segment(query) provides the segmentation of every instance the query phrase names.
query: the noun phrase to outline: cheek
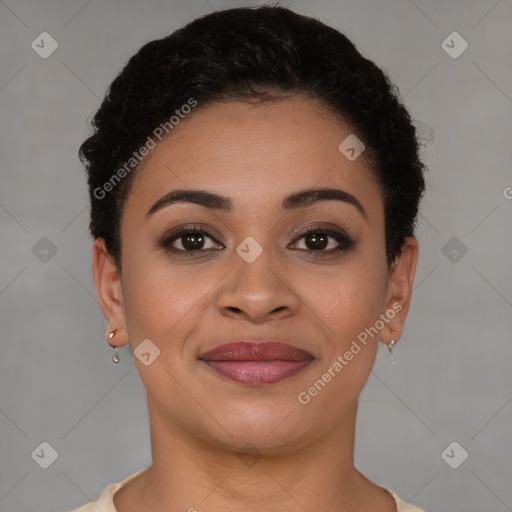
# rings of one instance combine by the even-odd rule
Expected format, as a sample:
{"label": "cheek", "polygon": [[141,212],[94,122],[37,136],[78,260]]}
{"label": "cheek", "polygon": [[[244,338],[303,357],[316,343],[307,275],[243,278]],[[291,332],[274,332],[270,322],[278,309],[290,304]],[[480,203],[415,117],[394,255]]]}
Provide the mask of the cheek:
{"label": "cheek", "polygon": [[131,344],[134,350],[143,339],[150,339],[160,350],[161,357],[158,362],[177,371],[192,355],[184,352],[192,350],[192,343],[204,329],[209,330],[216,325],[207,325],[206,312],[213,307],[211,301],[216,289],[222,285],[222,280],[227,271],[223,266],[205,262],[190,263],[180,262],[159,251],[148,249],[151,242],[147,241],[144,245],[126,244],[126,266],[127,272],[123,279],[123,288],[126,320]]}
{"label": "cheek", "polygon": [[382,311],[385,299],[387,280],[387,273],[385,267],[380,265],[365,265],[355,264],[340,268],[336,271],[320,277],[315,278],[316,286],[312,287],[310,280],[305,279],[302,285],[308,304],[315,312],[339,343],[349,342],[366,328],[374,325]]}
{"label": "cheek", "polygon": [[[311,281],[304,280],[301,287],[307,295],[308,305],[314,304],[312,317],[325,338],[322,363],[314,379],[303,388],[299,397],[299,402],[306,405],[310,417],[323,417],[327,423],[336,421],[342,409],[347,412],[359,396],[368,379],[374,364],[380,333],[374,328],[381,315],[385,297],[387,274],[385,267],[378,264],[367,266],[354,264],[340,269],[336,272],[317,280],[317,284],[312,295]],[[334,402],[337,406],[331,407]]]}
{"label": "cheek", "polygon": [[125,285],[123,289],[125,296],[125,311],[130,334],[135,338],[147,338],[154,339],[157,345],[166,337],[172,336],[172,329],[179,330],[186,318],[193,310],[201,305],[201,299],[206,300],[206,295],[208,291],[208,283],[203,279],[199,281],[199,274],[180,267],[164,266],[160,263],[149,263],[147,264],[132,264],[129,273],[125,278]]}

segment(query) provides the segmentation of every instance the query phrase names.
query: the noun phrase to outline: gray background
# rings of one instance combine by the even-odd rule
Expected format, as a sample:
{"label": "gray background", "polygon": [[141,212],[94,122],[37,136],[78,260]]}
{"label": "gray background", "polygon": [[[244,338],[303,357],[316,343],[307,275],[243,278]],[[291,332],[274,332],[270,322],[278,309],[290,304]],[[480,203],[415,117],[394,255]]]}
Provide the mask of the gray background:
{"label": "gray background", "polygon": [[[316,17],[344,31],[364,53],[391,75],[413,117],[434,130],[434,142],[422,152],[430,170],[418,233],[421,249],[413,301],[403,338],[395,348],[396,365],[391,365],[386,350],[381,345],[375,367],[361,398],[355,454],[357,467],[373,481],[387,486],[428,512],[512,511],[512,280],[511,263],[512,171],[512,2],[508,0],[395,0],[295,1],[282,4]],[[88,123],[113,77],[144,42],[164,36],[199,15],[217,9],[256,3],[207,0],[72,1],[0,0],[0,113],[1,161],[0,215],[1,229],[0,306],[1,331],[0,380],[0,511],[67,511],[97,497],[108,483],[120,480],[151,463],[145,394],[127,346],[120,350],[121,364],[114,365],[104,335],[106,324],[97,302],[91,271],[91,241],[88,234],[88,199],[84,172],[77,157],[77,149],[89,132]],[[30,46],[43,30],[49,32],[60,46],[48,59],[41,58]],[[469,458],[453,470],[440,455],[454,440],[469,453]],[[440,44],[455,30],[470,44],[459,58],[450,57]],[[59,456],[46,470],[31,455],[46,440]],[[462,447],[447,451],[453,464],[461,461]],[[447,40],[458,51],[461,42]]]}

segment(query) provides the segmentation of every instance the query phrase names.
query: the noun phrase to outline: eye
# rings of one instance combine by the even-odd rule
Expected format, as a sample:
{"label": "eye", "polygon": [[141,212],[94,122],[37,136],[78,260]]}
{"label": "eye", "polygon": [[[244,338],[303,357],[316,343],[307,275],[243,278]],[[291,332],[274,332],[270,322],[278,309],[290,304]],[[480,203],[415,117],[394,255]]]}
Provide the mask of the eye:
{"label": "eye", "polygon": [[203,252],[207,250],[215,249],[219,245],[209,233],[197,226],[190,226],[188,227],[182,227],[175,230],[168,236],[165,237],[158,245],[163,248],[172,252],[179,252],[183,253],[187,252],[191,253],[196,252]]}
{"label": "eye", "polygon": [[[292,248],[311,253],[314,257],[332,255],[347,251],[353,248],[357,244],[344,231],[340,231],[318,227],[304,232],[298,237],[293,245],[301,245],[301,240],[304,245],[297,248],[292,246]],[[224,247],[217,242],[211,234],[200,226],[193,225],[178,228],[158,242],[158,246],[172,253],[190,254],[222,249]]]}
{"label": "eye", "polygon": [[303,240],[305,247],[299,247],[299,250],[305,250],[309,252],[315,252],[321,255],[337,254],[338,253],[350,250],[355,246],[355,242],[345,233],[341,231],[335,231],[330,229],[320,228],[315,228],[307,231],[298,237],[296,240]]}

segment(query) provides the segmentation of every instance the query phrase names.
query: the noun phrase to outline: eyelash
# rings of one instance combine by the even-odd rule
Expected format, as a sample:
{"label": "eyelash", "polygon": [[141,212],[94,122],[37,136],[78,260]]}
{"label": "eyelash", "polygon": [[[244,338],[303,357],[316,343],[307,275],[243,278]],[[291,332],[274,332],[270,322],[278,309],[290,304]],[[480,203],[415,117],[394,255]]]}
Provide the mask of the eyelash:
{"label": "eyelash", "polygon": [[[313,253],[315,257],[320,257],[339,254],[353,249],[356,245],[355,241],[342,231],[335,231],[330,229],[319,227],[313,227],[304,232],[299,234],[295,240],[295,243],[310,234],[324,234],[336,240],[339,245],[337,248],[329,250],[298,249],[298,250]],[[172,247],[172,243],[185,235],[192,234],[199,234],[204,235],[213,240],[217,244],[221,245],[216,241],[212,235],[197,225],[191,225],[178,228],[169,235],[158,242],[158,246],[169,252],[176,254],[185,254],[193,256],[199,253],[218,249],[207,249],[185,250]]]}

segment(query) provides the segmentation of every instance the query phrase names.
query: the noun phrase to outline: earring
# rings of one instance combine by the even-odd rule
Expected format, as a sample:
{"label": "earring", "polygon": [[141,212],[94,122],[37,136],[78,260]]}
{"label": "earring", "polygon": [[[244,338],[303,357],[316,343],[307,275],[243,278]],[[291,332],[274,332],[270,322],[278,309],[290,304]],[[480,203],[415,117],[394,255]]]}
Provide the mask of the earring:
{"label": "earring", "polygon": [[390,356],[392,364],[395,364],[395,359],[393,353],[392,347],[395,343],[395,341],[393,339],[388,346],[388,351],[390,352]]}
{"label": "earring", "polygon": [[[120,360],[117,347],[118,346],[114,347],[114,354],[112,358],[112,362],[116,364],[118,364]],[[110,341],[114,337],[117,330],[112,330],[108,335],[108,340]],[[112,345],[108,344],[112,347]]]}

